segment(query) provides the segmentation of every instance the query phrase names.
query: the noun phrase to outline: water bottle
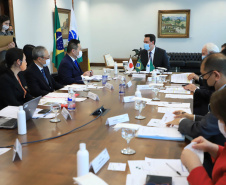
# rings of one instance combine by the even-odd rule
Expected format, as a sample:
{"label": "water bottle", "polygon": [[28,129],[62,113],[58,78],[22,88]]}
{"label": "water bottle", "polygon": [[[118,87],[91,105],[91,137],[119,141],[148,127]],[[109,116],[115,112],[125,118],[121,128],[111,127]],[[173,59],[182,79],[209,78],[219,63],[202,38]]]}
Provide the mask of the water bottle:
{"label": "water bottle", "polygon": [[[134,106],[135,110],[139,110],[139,102],[141,101],[137,100],[136,99]],[[139,91],[138,87],[135,93],[135,97],[142,97],[140,90]]]}
{"label": "water bottle", "polygon": [[86,144],[84,143],[80,143],[80,148],[78,152],[77,153],[77,177],[85,175],[89,173],[89,153],[86,149]]}
{"label": "water bottle", "polygon": [[125,93],[126,82],[125,81],[125,77],[124,76],[122,77],[121,78],[119,86],[119,95],[124,95]]}
{"label": "water bottle", "polygon": [[115,62],[114,65],[114,74],[117,75],[118,73],[118,69],[117,62]]}
{"label": "water bottle", "polygon": [[157,74],[156,70],[153,70],[152,75],[152,83],[157,83]]}
{"label": "water bottle", "polygon": [[102,86],[106,86],[105,85],[107,82],[108,77],[107,72],[108,71],[104,70],[104,74],[102,76]]}
{"label": "water bottle", "polygon": [[68,111],[75,111],[76,105],[75,95],[73,89],[71,88],[69,88],[68,95]]}
{"label": "water bottle", "polygon": [[23,135],[27,133],[26,122],[26,114],[24,110],[23,111],[23,106],[19,106],[19,111],[17,113],[17,117],[18,129],[18,133],[19,135]]}

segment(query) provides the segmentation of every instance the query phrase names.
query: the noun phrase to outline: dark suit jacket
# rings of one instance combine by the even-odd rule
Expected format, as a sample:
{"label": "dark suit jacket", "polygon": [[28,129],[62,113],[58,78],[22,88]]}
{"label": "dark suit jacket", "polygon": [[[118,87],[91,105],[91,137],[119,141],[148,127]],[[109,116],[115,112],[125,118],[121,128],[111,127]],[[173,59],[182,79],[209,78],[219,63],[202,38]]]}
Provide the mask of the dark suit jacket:
{"label": "dark suit jacket", "polygon": [[62,60],[58,69],[58,75],[61,83],[65,85],[72,84],[72,83],[76,83],[83,84],[83,82],[81,76],[83,73],[79,65],[78,64],[78,68],[76,65],[69,55],[67,53],[64,58]]}
{"label": "dark suit jacket", "polygon": [[[154,68],[159,67],[163,67],[167,68],[168,71],[170,67],[169,60],[169,59],[167,55],[165,50],[161,49],[162,48],[155,47],[154,59],[153,64],[156,67]],[[148,56],[149,58],[147,50],[142,50],[140,53],[141,59],[142,65],[143,63],[143,65],[145,69],[148,62]]]}
{"label": "dark suit jacket", "polygon": [[43,67],[45,74],[48,80],[49,84],[47,84],[47,83],[41,72],[34,62],[27,68],[25,74],[28,86],[32,95],[36,97],[41,96],[39,95],[43,96],[49,93],[50,92],[54,92],[52,91],[57,90],[63,87],[62,85],[56,82],[50,74],[48,67]]}
{"label": "dark suit jacket", "polygon": [[208,140],[219,145],[221,145],[223,146],[226,141],[226,139],[221,133],[218,126],[218,119],[210,112],[203,116],[195,115],[195,121],[193,121],[189,119],[184,119],[180,122],[178,131],[179,130],[182,134],[187,135],[188,135],[194,138],[200,136],[202,136]]}
{"label": "dark suit jacket", "polygon": [[24,99],[24,92],[18,81],[11,70],[8,69],[5,73],[0,76],[0,88],[1,86],[0,95],[0,109],[1,109],[9,105],[14,106],[18,106],[22,105],[33,98],[29,93],[26,83],[25,78],[24,80],[23,75],[19,74],[18,75],[23,87],[27,90],[27,93]]}

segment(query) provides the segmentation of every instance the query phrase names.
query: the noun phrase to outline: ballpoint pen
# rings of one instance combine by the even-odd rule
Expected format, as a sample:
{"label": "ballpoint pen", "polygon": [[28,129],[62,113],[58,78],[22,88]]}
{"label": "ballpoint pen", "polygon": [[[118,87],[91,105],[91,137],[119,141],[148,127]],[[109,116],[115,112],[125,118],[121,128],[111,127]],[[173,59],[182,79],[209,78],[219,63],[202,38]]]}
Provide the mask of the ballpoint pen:
{"label": "ballpoint pen", "polygon": [[48,112],[43,115],[43,118],[48,115],[51,111],[50,109]]}
{"label": "ballpoint pen", "polygon": [[165,164],[168,166],[179,175],[181,176],[181,173],[175,169],[167,163]]}

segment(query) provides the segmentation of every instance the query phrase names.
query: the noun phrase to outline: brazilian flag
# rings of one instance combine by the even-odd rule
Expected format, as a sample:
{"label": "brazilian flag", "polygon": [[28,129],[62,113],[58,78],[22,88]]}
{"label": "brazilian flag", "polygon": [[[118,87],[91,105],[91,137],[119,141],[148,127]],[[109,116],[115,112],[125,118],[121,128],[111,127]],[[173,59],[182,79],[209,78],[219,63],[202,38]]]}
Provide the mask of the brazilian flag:
{"label": "brazilian flag", "polygon": [[54,34],[54,39],[53,54],[52,61],[54,64],[54,66],[58,69],[59,66],[62,59],[63,59],[64,55],[64,49],[63,42],[62,33],[60,25],[59,17],[58,13],[57,6],[55,6],[55,17]]}
{"label": "brazilian flag", "polygon": [[135,67],[136,71],[138,72],[144,69],[144,67],[141,61],[140,60],[139,58],[138,60]]}

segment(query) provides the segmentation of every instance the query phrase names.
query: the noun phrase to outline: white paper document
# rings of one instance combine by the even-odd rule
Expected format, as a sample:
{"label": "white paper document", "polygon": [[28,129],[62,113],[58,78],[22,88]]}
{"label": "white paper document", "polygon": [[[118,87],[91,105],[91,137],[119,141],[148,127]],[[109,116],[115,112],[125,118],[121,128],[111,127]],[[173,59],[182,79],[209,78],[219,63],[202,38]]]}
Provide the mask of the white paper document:
{"label": "white paper document", "polygon": [[56,117],[55,116],[55,113],[52,113],[51,111],[45,114],[38,114],[39,111],[44,110],[42,109],[36,108],[36,109],[32,117],[33,119],[44,118],[49,118],[47,119],[52,118]]}
{"label": "white paper document", "polygon": [[173,111],[182,110],[187,113],[192,114],[191,109],[190,108],[186,108],[180,107],[181,108],[169,107],[158,107],[158,112],[161,113],[171,112],[171,113],[175,112]]}
{"label": "white paper document", "polygon": [[123,99],[124,104],[125,103],[134,102],[134,100],[135,96],[124,96]]}
{"label": "white paper document", "polygon": [[145,90],[149,89],[150,90],[154,88],[152,88],[148,85],[137,85],[137,89],[141,90]]}
{"label": "white paper document", "polygon": [[185,139],[185,137],[179,132],[177,128],[171,127],[160,128],[156,127],[151,127],[141,126],[137,132],[136,135],[136,137],[143,138],[158,139],[163,140],[167,140],[184,141]]}
{"label": "white paper document", "polygon": [[132,74],[132,78],[146,78],[146,74]]}
{"label": "white paper document", "polygon": [[160,119],[151,119],[147,125],[147,126],[158,127],[166,127],[166,124],[162,123],[162,120]]}
{"label": "white paper document", "polygon": [[102,185],[108,185],[107,183],[100,178],[94,174],[90,172],[91,173],[89,173],[86,175],[78,177],[73,177],[74,182],[80,185],[89,185],[93,184]]}
{"label": "white paper document", "polygon": [[19,109],[19,107],[17,106],[8,106],[4,108],[0,111],[0,116],[8,118],[13,118],[17,119],[17,112]]}
{"label": "white paper document", "polygon": [[192,73],[182,73],[180,74],[172,74],[171,77],[171,83],[192,83],[192,80],[188,80],[188,75]]}
{"label": "white paper document", "polygon": [[164,124],[168,122],[172,121],[176,118],[173,117],[176,115],[171,112],[166,112],[163,117],[161,121],[162,121],[163,125]]}
{"label": "white paper document", "polygon": [[68,93],[50,93],[48,94],[42,98],[68,98]]}
{"label": "white paper document", "polygon": [[193,145],[198,143],[194,142],[191,142],[191,143],[184,148],[184,149],[188,149],[195,153],[199,158],[203,165],[204,157],[204,152],[201,150],[196,149],[192,148]]}
{"label": "white paper document", "polygon": [[126,163],[115,163],[111,162],[110,164],[109,162],[108,170],[115,171],[125,171],[126,169]]}
{"label": "white paper document", "polygon": [[12,148],[0,148],[0,155],[2,155],[10,150]]}
{"label": "white paper document", "polygon": [[180,94],[190,94],[191,92],[187,90],[186,90],[183,88],[166,88],[166,90],[160,90],[159,92],[165,93]]}
{"label": "white paper document", "polygon": [[165,98],[169,98],[180,99],[193,99],[193,95],[188,95],[174,94],[167,94],[166,93]]}

